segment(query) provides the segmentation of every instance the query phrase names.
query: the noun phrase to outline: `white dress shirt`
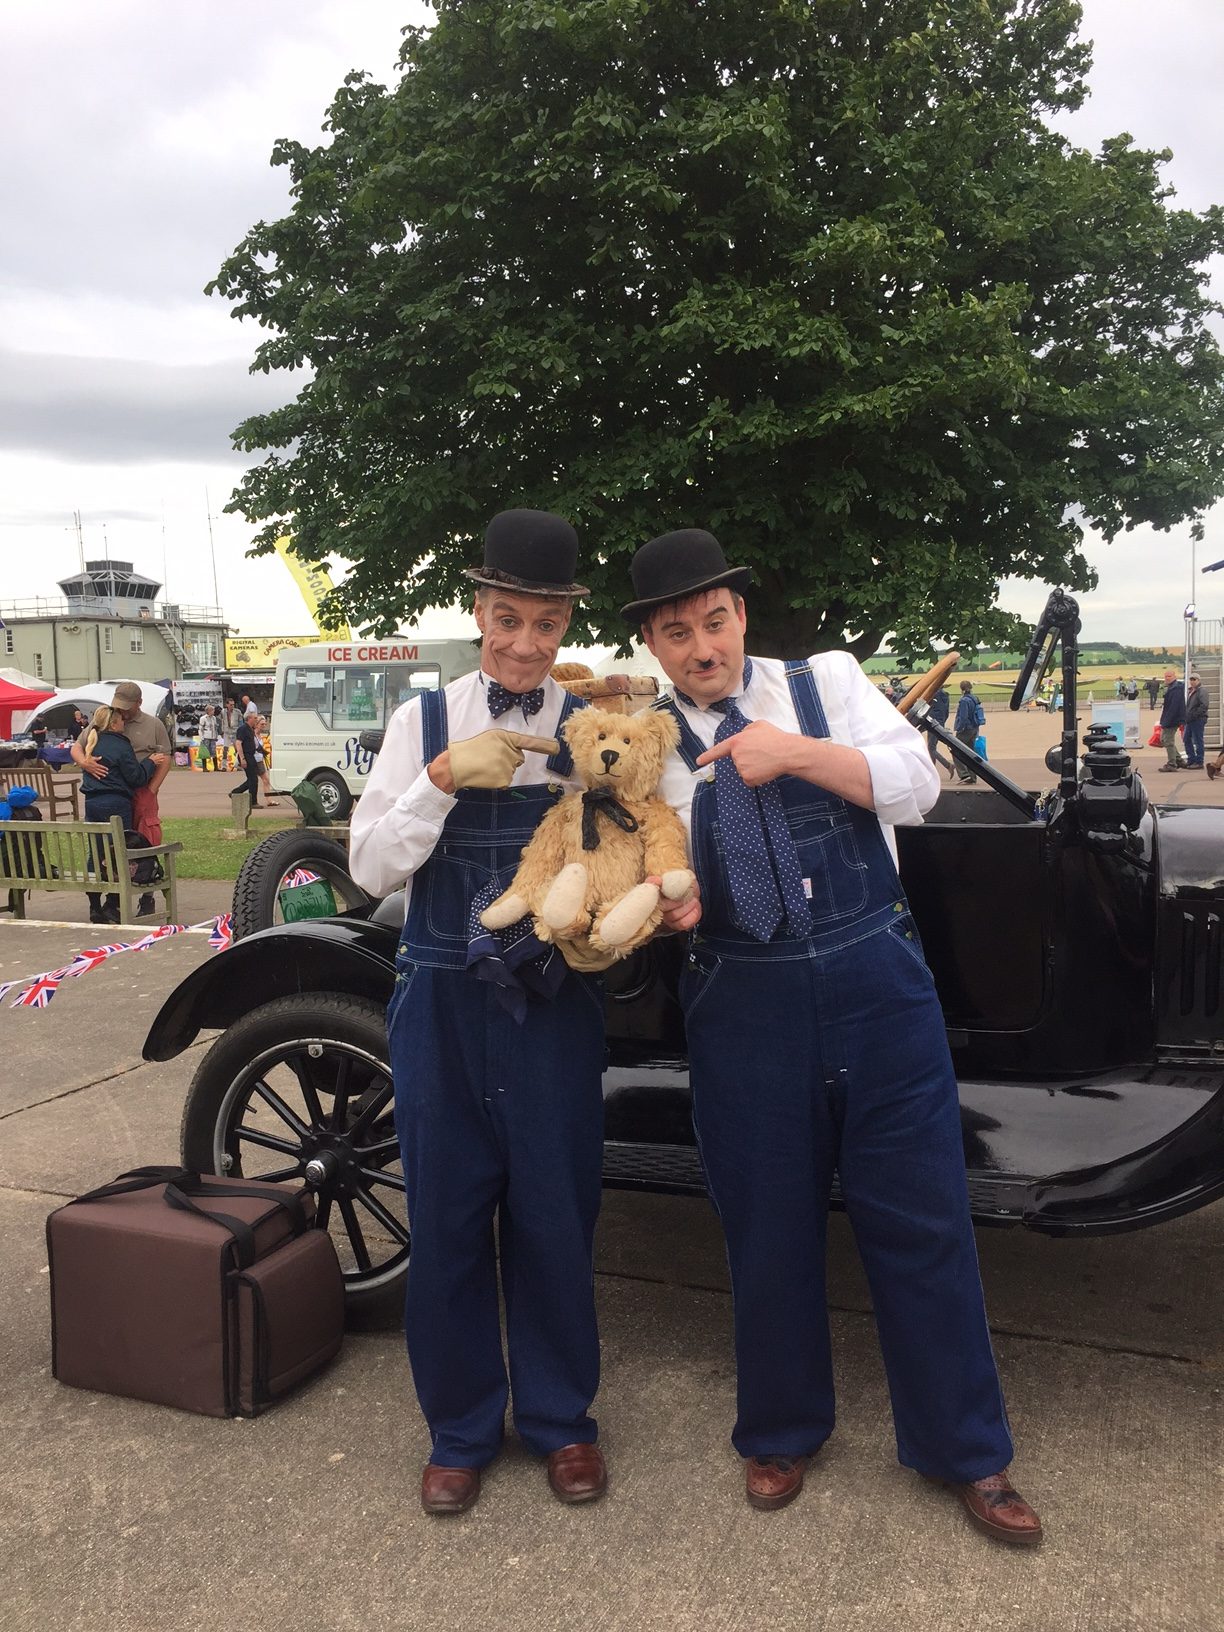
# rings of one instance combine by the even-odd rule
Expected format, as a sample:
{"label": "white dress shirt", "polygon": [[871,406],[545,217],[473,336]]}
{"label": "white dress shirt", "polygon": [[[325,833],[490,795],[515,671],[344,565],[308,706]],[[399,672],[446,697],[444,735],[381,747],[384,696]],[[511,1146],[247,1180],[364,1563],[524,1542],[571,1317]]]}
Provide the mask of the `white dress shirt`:
{"label": "white dress shirt", "polygon": [[[808,661],[822,702],[832,741],[861,750],[868,764],[876,813],[895,862],[897,851],[892,826],[919,824],[939,795],[939,779],[920,734],[873,685],[851,653],[836,651],[813,655]],[[745,691],[736,693],[742,713],[751,721],[762,720],[794,733],[801,729],[781,660],[752,657],[752,678]],[[713,765],[690,772],[678,754],[668,759],[660,787],[661,796],[678,812],[691,845],[691,805],[700,780],[713,780]],[[691,706],[676,696],[675,703],[705,748],[711,746],[723,716],[715,710]]]}
{"label": "white dress shirt", "polygon": [[[404,884],[406,909],[413,875],[432,854],[456,798],[436,787],[425,772],[421,701],[415,697],[392,714],[383,745],[352,816],[350,827],[350,870],[355,882],[371,896],[382,898]],[[449,740],[460,741],[497,727],[545,737],[555,736],[566,694],[550,677],[543,682],[544,704],[540,713],[527,718],[516,708],[494,719],[487,707],[485,674],[479,670],[445,686]],[[561,778],[547,768],[547,756],[529,751],[513,775],[511,787],[553,782],[570,789],[579,785],[576,779]]]}

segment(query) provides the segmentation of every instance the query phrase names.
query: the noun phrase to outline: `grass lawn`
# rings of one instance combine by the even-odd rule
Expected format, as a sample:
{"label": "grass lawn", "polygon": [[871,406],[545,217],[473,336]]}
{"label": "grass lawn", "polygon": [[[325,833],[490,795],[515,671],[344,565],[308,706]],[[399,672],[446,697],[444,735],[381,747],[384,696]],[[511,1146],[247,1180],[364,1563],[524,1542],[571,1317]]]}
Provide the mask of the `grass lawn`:
{"label": "grass lawn", "polygon": [[180,842],[184,845],[177,862],[177,875],[180,879],[233,880],[250,850],[269,835],[290,828],[294,823],[261,822],[250,826],[247,839],[226,839],[222,833],[232,825],[228,817],[163,818],[163,837],[166,842]]}

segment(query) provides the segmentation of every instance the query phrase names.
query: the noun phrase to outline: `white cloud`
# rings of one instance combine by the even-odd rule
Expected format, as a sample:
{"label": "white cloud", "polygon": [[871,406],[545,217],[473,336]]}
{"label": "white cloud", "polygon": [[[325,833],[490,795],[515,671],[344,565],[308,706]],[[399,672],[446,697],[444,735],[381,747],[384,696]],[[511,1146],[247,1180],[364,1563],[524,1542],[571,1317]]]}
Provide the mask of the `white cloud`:
{"label": "white cloud", "polygon": [[[136,0],[8,0],[0,12],[0,52],[5,62],[6,164],[0,172],[0,332],[11,355],[0,358],[0,599],[49,593],[78,560],[70,513],[83,509],[88,553],[111,552],[160,577],[179,601],[212,602],[215,553],[218,589],[235,622],[250,633],[304,628],[304,608],[279,562],[243,558],[253,530],[239,518],[219,516],[242,466],[227,439],[239,419],[297,390],[296,376],[277,383],[244,372],[260,331],[232,321],[224,302],[204,298],[202,288],[255,221],[286,212],[286,173],[266,163],[276,137],[319,142],[326,105],[352,67],[391,81],[403,23],[429,21],[429,9],[413,0],[215,0],[196,8]],[[1217,74],[1224,57],[1224,7],[1216,0],[1166,0],[1157,14],[1148,0],[1084,0],[1084,32],[1097,42],[1092,98],[1063,128],[1085,147],[1126,129],[1144,146],[1175,150],[1167,173],[1183,204],[1201,209],[1219,198],[1224,115]],[[1177,642],[1192,580],[1189,529],[1164,535],[1142,529],[1109,547],[1090,540],[1086,551],[1101,573],[1100,589],[1082,599],[1085,637]],[[1007,580],[1001,603],[1032,617],[1045,599],[1046,587]],[[1196,582],[1204,615],[1216,615],[1224,598],[1224,573]],[[1197,564],[1224,557],[1224,519],[1212,515]],[[205,488],[215,516],[209,551]]]}

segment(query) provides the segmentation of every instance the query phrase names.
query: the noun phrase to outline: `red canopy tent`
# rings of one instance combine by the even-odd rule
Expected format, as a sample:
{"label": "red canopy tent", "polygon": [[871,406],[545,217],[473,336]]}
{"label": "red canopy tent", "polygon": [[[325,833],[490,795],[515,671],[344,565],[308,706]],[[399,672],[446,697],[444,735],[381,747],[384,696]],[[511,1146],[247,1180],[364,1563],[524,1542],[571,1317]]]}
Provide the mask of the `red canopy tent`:
{"label": "red canopy tent", "polygon": [[0,737],[7,739],[11,737],[13,711],[31,711],[54,694],[53,690],[34,690],[15,685],[0,678]]}

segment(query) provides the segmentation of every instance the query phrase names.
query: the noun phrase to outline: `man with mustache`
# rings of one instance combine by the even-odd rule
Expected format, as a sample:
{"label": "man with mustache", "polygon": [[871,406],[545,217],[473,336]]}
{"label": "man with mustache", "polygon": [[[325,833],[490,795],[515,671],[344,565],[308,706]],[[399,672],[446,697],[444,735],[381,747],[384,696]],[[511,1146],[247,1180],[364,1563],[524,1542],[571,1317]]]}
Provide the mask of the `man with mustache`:
{"label": "man with mustache", "polygon": [[825,1291],[826,1214],[835,1170],[870,1283],[902,1464],[955,1488],[975,1524],[997,1539],[1029,1545],[1041,1540],[1040,1520],[1006,1477],[1013,1450],[985,1316],[967,1194],[957,1091],[938,999],[897,874],[891,826],[917,823],[936,800],[939,781],[918,733],[889,705],[845,651],[789,662],[745,657],[747,569],[730,567],[714,535],[691,528],[653,539],[632,560],[635,599],[623,609],[671,679],[682,740],[660,787],[687,827],[702,901],[666,911],[673,928],[695,928],[679,992],[687,1029],[695,1127],[710,1191],[724,1226],[733,1287],[739,1396],[733,1443],[745,1460],[747,1500],[757,1509],[779,1509],[800,1494],[805,1466],[834,1428],[834,1394]]}

